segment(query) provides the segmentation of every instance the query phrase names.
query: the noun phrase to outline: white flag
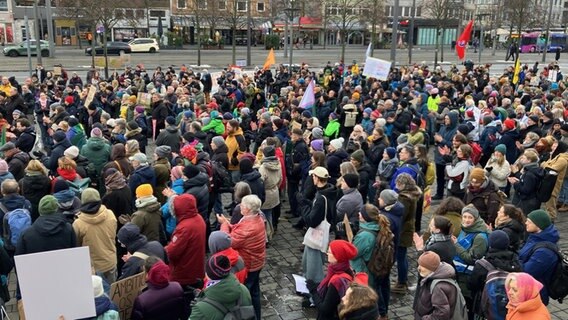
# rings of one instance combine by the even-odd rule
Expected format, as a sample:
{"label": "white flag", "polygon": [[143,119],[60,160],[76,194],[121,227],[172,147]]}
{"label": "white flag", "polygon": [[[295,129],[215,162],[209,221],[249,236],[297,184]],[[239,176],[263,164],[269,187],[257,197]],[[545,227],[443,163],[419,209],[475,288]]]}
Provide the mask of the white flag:
{"label": "white flag", "polygon": [[370,57],[371,55],[372,45],[372,41],[371,44],[370,42],[366,51],[366,57]]}

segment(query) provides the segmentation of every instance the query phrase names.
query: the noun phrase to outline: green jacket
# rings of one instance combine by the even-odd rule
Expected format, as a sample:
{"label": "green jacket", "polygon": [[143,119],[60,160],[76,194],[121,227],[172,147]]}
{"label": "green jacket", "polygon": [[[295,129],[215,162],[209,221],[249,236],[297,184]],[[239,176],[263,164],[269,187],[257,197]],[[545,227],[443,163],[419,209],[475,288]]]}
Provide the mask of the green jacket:
{"label": "green jacket", "polygon": [[252,302],[250,294],[247,288],[243,285],[239,283],[234,274],[230,274],[229,276],[218,283],[205,289],[198,298],[198,302],[192,307],[192,311],[189,320],[223,320],[224,316],[220,311],[210,304],[199,300],[206,297],[222,304],[229,309],[235,305],[239,297],[242,297],[241,302],[241,306],[248,306],[252,305]]}
{"label": "green jacket", "polygon": [[222,121],[223,120],[216,118],[218,119],[211,119],[211,121],[201,129],[203,130],[201,131],[206,132],[210,130],[214,130],[214,131],[217,135],[221,135],[224,134],[225,130],[225,127]]}
{"label": "green jacket", "polygon": [[352,269],[356,272],[364,272],[370,274],[366,264],[370,259],[374,248],[376,244],[376,240],[377,234],[380,229],[378,223],[373,221],[374,222],[360,222],[360,228],[358,232],[353,239],[353,244],[357,249],[357,256],[350,261]]}
{"label": "green jacket", "polygon": [[340,124],[338,119],[334,119],[330,121],[326,127],[324,133],[325,136],[331,138],[329,139],[334,139],[338,137],[340,128]]}
{"label": "green jacket", "polygon": [[94,165],[97,173],[100,177],[101,170],[109,160],[111,152],[111,146],[105,139],[97,137],[92,137],[87,140],[85,145],[81,149],[80,154],[88,159],[90,163]]}

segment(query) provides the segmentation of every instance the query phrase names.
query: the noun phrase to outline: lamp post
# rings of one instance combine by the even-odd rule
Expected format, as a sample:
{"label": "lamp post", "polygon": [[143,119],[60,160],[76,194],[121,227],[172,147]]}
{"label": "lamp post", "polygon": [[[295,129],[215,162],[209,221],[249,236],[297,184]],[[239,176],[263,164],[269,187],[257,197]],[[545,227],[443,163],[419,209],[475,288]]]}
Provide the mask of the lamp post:
{"label": "lamp post", "polygon": [[294,23],[293,25],[294,16],[294,12],[300,10],[297,8],[295,8],[295,0],[291,0],[290,3],[290,7],[285,9],[286,12],[289,13],[290,22],[290,32],[289,30],[290,38],[290,45],[289,43],[290,49],[289,60],[290,72],[292,67],[293,61],[293,52],[294,42],[293,31]]}
{"label": "lamp post", "polygon": [[251,8],[252,2],[253,1],[249,0],[247,2],[247,59],[247,66],[251,66],[252,65],[251,52],[251,37],[252,39],[251,30]]}
{"label": "lamp post", "polygon": [[546,35],[543,52],[542,59],[542,63],[545,63],[546,61],[546,56],[548,49],[548,43],[550,36],[550,30],[552,14],[553,2],[552,0],[549,0],[550,5],[549,3],[548,19],[546,29]]}
{"label": "lamp post", "polygon": [[491,15],[488,13],[484,13],[482,14],[478,14],[477,16],[480,23],[480,41],[478,55],[478,63],[481,64],[481,57],[484,46],[484,27],[482,19],[485,17]]}
{"label": "lamp post", "polygon": [[398,29],[399,7],[399,0],[394,0],[393,13],[392,37],[390,55],[390,59],[393,64],[396,65],[396,49],[398,37]]}
{"label": "lamp post", "polygon": [[416,13],[416,0],[412,1],[411,13],[411,17],[408,30],[408,60],[409,66],[412,62],[412,52],[414,33],[414,25]]}

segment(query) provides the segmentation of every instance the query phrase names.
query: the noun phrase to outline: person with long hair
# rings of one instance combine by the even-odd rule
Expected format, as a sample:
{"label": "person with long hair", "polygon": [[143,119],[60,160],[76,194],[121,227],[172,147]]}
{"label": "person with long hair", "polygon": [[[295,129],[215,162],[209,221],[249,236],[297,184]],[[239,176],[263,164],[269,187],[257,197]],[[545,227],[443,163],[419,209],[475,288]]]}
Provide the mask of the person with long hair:
{"label": "person with long hair", "polygon": [[[46,195],[51,193],[52,186],[48,174],[48,170],[39,160],[31,159],[25,169],[25,176],[18,182],[19,186],[19,192],[25,199],[17,202],[17,208],[22,208],[22,203],[23,203],[26,198],[31,204],[31,210],[30,210],[32,222],[36,220],[39,216],[38,206],[41,199]],[[6,197],[4,194],[4,203],[8,209],[16,209],[16,207],[13,208],[6,204]]]}
{"label": "person with long hair", "polygon": [[445,262],[451,265],[453,264],[453,259],[456,253],[456,249],[452,241],[452,230],[454,227],[451,222],[447,217],[438,215],[433,217],[430,221],[429,226],[430,236],[426,242],[424,242],[423,238],[416,233],[414,233],[413,240],[417,251],[432,251],[436,253],[440,256],[441,261]]}
{"label": "person with long hair", "polygon": [[[465,206],[462,200],[455,197],[446,197],[440,204],[432,215],[437,216],[444,216],[449,219],[452,224],[452,234],[456,237],[460,234],[461,230],[462,217],[461,214],[462,210]],[[426,241],[430,234],[428,230],[424,234],[424,240]]]}
{"label": "person with long hair", "polygon": [[[454,196],[460,199],[463,199],[465,194],[469,179],[468,178],[471,165],[469,160],[473,148],[466,144],[461,144],[456,150],[456,158],[450,162],[446,162],[445,171],[449,179],[447,188],[448,190],[448,195]],[[445,148],[439,147],[439,152],[443,155],[445,159],[450,155],[450,149],[446,147]]]}
{"label": "person with long hair", "polygon": [[354,282],[350,285],[341,301],[339,308],[339,320],[377,320],[378,316],[377,304],[378,296],[376,292],[372,288]]}
{"label": "person with long hair", "polygon": [[550,198],[544,205],[545,209],[551,216],[552,220],[555,220],[557,216],[557,200],[561,190],[568,167],[568,144],[561,141],[554,141],[551,147],[551,151],[550,158],[545,161],[541,164],[541,167],[546,168],[550,168],[558,173],[558,177],[553,190]]}
{"label": "person with long hair", "polygon": [[547,308],[541,300],[540,293],[543,285],[529,274],[527,273],[510,273],[505,280],[505,288],[509,301],[507,305],[507,320],[524,320],[528,319],[541,320],[550,320],[551,318],[550,314]]}
{"label": "person with long hair", "polygon": [[506,146],[502,144],[495,146],[493,154],[485,166],[485,174],[494,185],[502,191],[504,191],[507,186],[507,178],[510,174],[511,170],[509,162],[505,158],[507,151]]}
{"label": "person with long hair", "polygon": [[505,232],[509,237],[509,245],[511,250],[517,253],[525,237],[525,226],[526,218],[521,209],[509,204],[504,204],[499,210],[493,226],[494,231],[501,230]]}

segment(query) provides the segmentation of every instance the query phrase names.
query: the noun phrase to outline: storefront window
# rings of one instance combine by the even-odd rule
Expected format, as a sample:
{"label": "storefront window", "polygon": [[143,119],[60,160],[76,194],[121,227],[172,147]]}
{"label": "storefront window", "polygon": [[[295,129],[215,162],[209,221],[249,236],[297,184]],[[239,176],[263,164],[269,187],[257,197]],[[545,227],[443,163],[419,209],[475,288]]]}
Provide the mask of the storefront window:
{"label": "storefront window", "polygon": [[0,0],[0,11],[8,11],[8,0]]}

